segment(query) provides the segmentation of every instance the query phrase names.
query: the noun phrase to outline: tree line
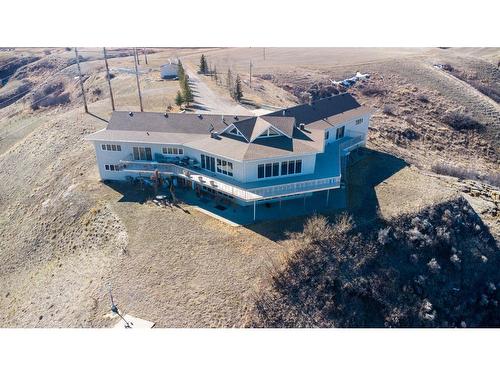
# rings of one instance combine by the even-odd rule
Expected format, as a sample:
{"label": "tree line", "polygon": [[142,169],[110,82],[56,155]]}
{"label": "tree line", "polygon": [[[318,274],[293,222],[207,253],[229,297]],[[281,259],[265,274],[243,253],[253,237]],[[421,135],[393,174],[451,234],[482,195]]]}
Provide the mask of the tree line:
{"label": "tree line", "polygon": [[[235,78],[234,78],[230,68],[229,68],[226,76],[226,80],[225,85],[231,97],[236,101],[240,102],[243,97],[243,93],[241,79],[238,73]],[[218,74],[216,66],[211,66],[203,53],[200,58],[199,69],[198,73],[206,75],[210,75],[211,79],[215,80],[216,84],[220,85],[224,85],[224,84]]]}

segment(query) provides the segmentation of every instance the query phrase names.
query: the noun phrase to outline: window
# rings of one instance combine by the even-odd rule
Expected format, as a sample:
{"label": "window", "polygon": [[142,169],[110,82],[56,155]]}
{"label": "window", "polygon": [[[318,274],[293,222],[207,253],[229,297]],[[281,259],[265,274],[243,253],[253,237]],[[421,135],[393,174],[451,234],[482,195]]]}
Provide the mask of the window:
{"label": "window", "polygon": [[302,173],[302,160],[291,160],[289,161],[285,161],[281,163],[281,175],[286,175]]}
{"label": "window", "polygon": [[203,154],[201,154],[201,167],[204,169],[209,170],[213,172],[215,172],[215,158],[210,156],[207,156]]}
{"label": "window", "polygon": [[277,131],[274,129],[270,127],[260,135],[257,138],[271,137],[276,136],[280,136],[281,134]]}
{"label": "window", "polygon": [[302,165],[302,160],[297,160],[295,166],[295,173],[301,173]]}
{"label": "window", "polygon": [[168,154],[172,155],[183,154],[183,150],[182,148],[172,147],[163,147],[162,150],[163,154]]}
{"label": "window", "polygon": [[329,137],[329,131],[326,131],[325,134],[325,139],[326,141]]}
{"label": "window", "polygon": [[288,162],[284,161],[283,163],[282,161],[281,168],[281,175],[287,175],[288,173],[288,168],[287,170]]}
{"label": "window", "polygon": [[225,174],[223,175],[233,176],[233,166],[232,162],[227,161],[222,159],[217,158],[217,167],[216,169],[218,173],[220,173]]}
{"label": "window", "polygon": [[336,139],[340,139],[344,137],[345,127],[346,126],[341,126],[343,127],[337,128],[336,133]]}
{"label": "window", "polygon": [[277,162],[275,163],[273,163],[273,169],[272,173],[273,177],[275,176],[279,176],[279,163]]}
{"label": "window", "polygon": [[271,177],[272,175],[272,165],[271,163],[267,163],[266,165],[265,163],[265,177]]}
{"label": "window", "polygon": [[355,123],[357,125],[361,124],[362,122],[363,124],[363,118],[359,118],[361,119],[357,119]]}
{"label": "window", "polygon": [[151,161],[152,159],[151,148],[147,147],[133,147],[133,152],[134,160],[144,160]]}
{"label": "window", "polygon": [[106,164],[104,165],[106,170],[111,171],[119,171],[123,168],[119,165],[110,165]]}
{"label": "window", "polygon": [[121,146],[119,145],[111,144],[113,145],[107,144],[102,144],[101,146],[102,150],[113,151],[121,151]]}
{"label": "window", "polygon": [[259,178],[264,178],[264,164],[259,164],[258,167],[258,178],[261,179]]}
{"label": "window", "polygon": [[230,133],[237,136],[242,137],[243,137],[242,133],[235,127],[234,127],[228,132]]}
{"label": "window", "polygon": [[[258,179],[262,178],[275,177],[280,176],[280,162],[273,162],[275,163],[258,164]],[[281,162],[281,176],[293,174],[302,173],[302,160],[291,160],[289,161],[285,161]]]}

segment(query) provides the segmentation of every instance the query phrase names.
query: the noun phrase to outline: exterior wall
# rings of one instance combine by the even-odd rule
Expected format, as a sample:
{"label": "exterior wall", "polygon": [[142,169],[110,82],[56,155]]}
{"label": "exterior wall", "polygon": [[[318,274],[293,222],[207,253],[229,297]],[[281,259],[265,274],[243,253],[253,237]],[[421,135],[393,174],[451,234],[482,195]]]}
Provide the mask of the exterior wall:
{"label": "exterior wall", "polygon": [[[336,129],[341,128],[339,127],[345,126],[344,136],[349,136],[351,137],[359,135],[360,133],[366,136],[368,132],[369,121],[370,117],[369,115],[364,115],[349,121],[332,127],[324,131],[329,131],[329,136],[325,143],[332,143],[336,141]],[[355,120],[363,117],[363,123],[356,125]]]}
{"label": "exterior wall", "polygon": [[[292,157],[278,158],[268,159],[264,159],[253,161],[249,161],[245,163],[246,177],[244,181],[245,182],[261,181],[276,180],[276,183],[279,184],[279,180],[286,177],[304,175],[309,174],[313,174],[315,166],[316,154],[312,154],[310,155],[303,155]],[[261,164],[286,161],[291,160],[297,160],[302,159],[302,172],[298,174],[282,176],[270,177],[259,179],[258,176],[258,165]]]}
{"label": "exterior wall", "polygon": [[[227,178],[232,178],[239,181],[244,181],[245,176],[244,175],[244,167],[242,162],[237,161],[224,157],[217,156],[217,155],[195,149],[190,148],[185,146],[185,153],[190,157],[195,159],[201,163],[201,154],[208,156],[225,160],[233,163],[233,177],[229,176],[219,173],[215,172],[214,176],[219,176]],[[207,170],[203,170],[208,174],[212,174],[212,172]]]}

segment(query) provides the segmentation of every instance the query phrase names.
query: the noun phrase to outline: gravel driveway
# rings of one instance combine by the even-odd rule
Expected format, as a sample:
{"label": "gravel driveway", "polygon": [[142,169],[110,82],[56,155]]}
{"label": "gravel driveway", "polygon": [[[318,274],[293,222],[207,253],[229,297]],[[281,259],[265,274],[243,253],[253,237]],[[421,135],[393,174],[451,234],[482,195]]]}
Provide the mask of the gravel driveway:
{"label": "gravel driveway", "polygon": [[253,115],[252,112],[241,105],[236,103],[225,97],[216,94],[208,87],[192,69],[186,67],[186,71],[189,77],[195,99],[192,108],[198,113],[214,113],[242,115]]}

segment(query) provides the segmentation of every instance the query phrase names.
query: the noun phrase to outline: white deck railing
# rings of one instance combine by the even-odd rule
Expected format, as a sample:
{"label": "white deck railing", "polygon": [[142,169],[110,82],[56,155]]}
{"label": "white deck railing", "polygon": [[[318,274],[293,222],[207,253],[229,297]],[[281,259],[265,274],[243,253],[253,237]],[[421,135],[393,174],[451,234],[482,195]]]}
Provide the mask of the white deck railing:
{"label": "white deck railing", "polygon": [[177,175],[202,185],[219,191],[246,201],[252,201],[302,193],[331,188],[335,188],[340,186],[340,177],[331,177],[262,187],[245,189],[205,174],[202,171],[170,163],[149,162],[139,161],[125,161],[121,160],[120,163],[124,165],[125,171],[139,174],[140,175],[150,176],[156,169],[160,174]]}

